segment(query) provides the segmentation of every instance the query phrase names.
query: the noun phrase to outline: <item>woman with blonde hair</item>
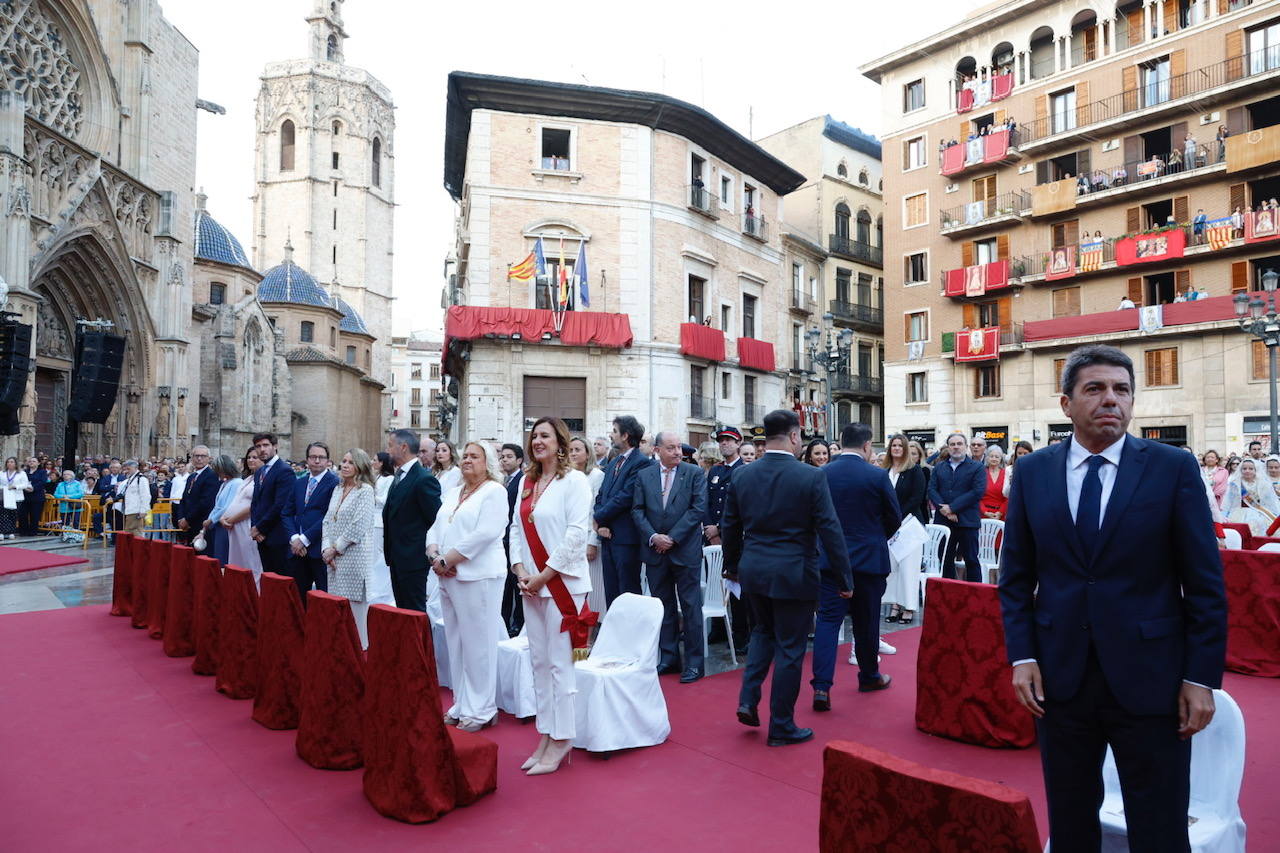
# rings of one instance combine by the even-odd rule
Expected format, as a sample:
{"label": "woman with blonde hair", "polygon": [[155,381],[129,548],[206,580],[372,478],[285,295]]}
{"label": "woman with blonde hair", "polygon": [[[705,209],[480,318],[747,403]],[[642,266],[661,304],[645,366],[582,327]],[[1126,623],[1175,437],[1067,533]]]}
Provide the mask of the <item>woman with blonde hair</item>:
{"label": "woman with blonde hair", "polygon": [[509,530],[510,562],[524,598],[525,625],[533,668],[537,710],[536,725],[541,738],[538,747],[522,766],[530,775],[553,773],[569,753],[576,732],[574,706],[574,647],[585,648],[585,634],[593,614],[581,612],[591,587],[586,553],[592,513],[591,489],[585,474],[570,467],[568,451],[571,437],[562,419],[544,416],[535,422],[526,440],[526,473]]}
{"label": "woman with blonde hair", "polygon": [[426,539],[426,552],[440,585],[440,603],[452,675],[454,702],[444,716],[445,723],[473,733],[496,722],[497,642],[493,621],[499,617],[506,569],[502,538],[507,526],[507,497],[498,468],[497,455],[489,444],[470,441],[463,446],[460,483],[443,494],[441,507]]}
{"label": "woman with blonde hair", "polygon": [[[904,434],[894,434],[888,441],[883,467],[887,470],[898,501],[902,520],[913,515],[922,525],[927,523],[924,505],[926,498],[926,484],[924,472],[912,456],[908,440]],[[893,561],[882,601],[890,605],[891,611],[884,621],[910,623],[919,604],[920,580],[923,546],[914,550],[902,561]]]}
{"label": "woman with blonde hair", "polygon": [[711,441],[705,441],[699,447],[696,460],[697,464],[702,468],[704,474],[709,473],[714,466],[722,463],[724,459],[716,443]]}
{"label": "woman with blonde hair", "polygon": [[435,444],[434,459],[431,470],[439,481],[442,495],[459,484],[461,477],[459,465],[459,456],[456,446],[448,440],[442,439]]}
{"label": "woman with blonde hair", "polygon": [[339,485],[334,489],[322,525],[321,557],[328,569],[328,592],[347,598],[354,615],[362,646],[368,647],[367,628],[368,594],[374,560],[379,556],[372,536],[375,507],[375,481],[370,458],[362,449],[354,448],[345,453],[338,467]]}

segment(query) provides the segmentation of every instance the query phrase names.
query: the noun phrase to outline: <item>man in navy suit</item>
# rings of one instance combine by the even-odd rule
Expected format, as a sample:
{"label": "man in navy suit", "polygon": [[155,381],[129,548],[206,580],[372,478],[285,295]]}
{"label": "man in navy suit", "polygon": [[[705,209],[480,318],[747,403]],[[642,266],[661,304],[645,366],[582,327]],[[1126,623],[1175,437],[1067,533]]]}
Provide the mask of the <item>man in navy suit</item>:
{"label": "man in navy suit", "polygon": [[441,505],[440,483],[427,467],[422,464],[419,455],[423,440],[416,432],[402,428],[388,435],[386,449],[395,467],[392,484],[383,508],[383,537],[385,558],[389,568],[396,607],[420,611],[426,610],[429,562],[425,550],[426,537],[435,520]]}
{"label": "man in navy suit", "polygon": [[202,529],[205,521],[212,511],[221,484],[217,475],[210,466],[210,451],[205,445],[196,445],[191,452],[191,469],[188,475],[181,502],[174,505],[174,514],[177,519],[177,525],[182,532],[180,536],[188,545]]}
{"label": "man in navy suit", "polygon": [[852,571],[853,597],[845,600],[824,576],[821,586],[814,640],[813,667],[814,711],[829,711],[831,707],[829,694],[834,680],[839,632],[846,613],[852,617],[854,647],[859,668],[859,691],[869,692],[888,688],[891,677],[878,672],[879,623],[881,603],[891,565],[887,541],[899,528],[901,516],[895,492],[886,470],[870,464],[872,430],[867,424],[851,423],[841,433],[842,452],[822,468],[843,533],[843,544]]}
{"label": "man in navy suit", "polygon": [[[663,602],[664,614],[660,638],[659,674],[681,673],[681,683],[690,683],[703,678],[704,670],[701,573],[702,563],[702,522],[707,498],[705,476],[698,466],[682,461],[682,447],[678,434],[668,430],[656,434],[654,443],[658,464],[642,468],[636,476],[632,517],[639,531],[650,591]],[[678,638],[684,642],[684,663],[682,669]],[[683,628],[677,638],[677,621]]]}
{"label": "man in navy suit", "polygon": [[[728,489],[722,529],[724,575],[739,582],[754,623],[739,699],[738,720],[746,726],[760,726],[757,709],[763,680],[773,663],[768,746],[781,746],[812,740],[813,730],[796,726],[793,709],[799,692],[804,654],[823,577],[844,599],[853,596],[848,553],[824,472],[795,458],[801,446],[800,420],[794,411],[779,409],[764,416],[766,450],[759,460],[734,473]],[[817,554],[820,540],[829,558],[820,565]]]}
{"label": "man in navy suit", "polygon": [[1214,708],[1212,689],[1221,686],[1226,644],[1226,604],[1220,559],[1205,490],[1194,457],[1179,449],[1126,435],[1133,404],[1134,372],[1130,358],[1113,347],[1094,345],[1074,350],[1063,368],[1061,407],[1074,426],[1072,439],[1022,458],[1011,490],[1003,542],[1000,588],[1007,651],[1019,700],[1037,719],[1053,851],[1097,851],[1102,843],[1098,810],[1103,798],[1102,766],[1107,746],[1113,749],[1121,784],[1130,851],[1188,851],[1190,737],[1210,723]]}
{"label": "man in navy suit", "polygon": [[[121,506],[112,505],[121,497],[119,487],[123,485],[127,478],[121,473],[121,463],[114,459],[108,465],[106,470],[101,476],[95,490],[105,511],[111,513],[111,529],[115,531],[124,531],[124,517]],[[114,545],[114,538],[110,544]]]}
{"label": "man in navy suit", "polygon": [[296,479],[289,465],[277,455],[277,438],[273,434],[263,433],[254,436],[254,447],[263,463],[256,473],[250,511],[250,536],[257,544],[263,570],[288,576],[289,536],[282,520],[286,506],[291,499]]}
{"label": "man in navy suit", "polygon": [[[504,528],[503,539],[504,552],[508,555],[509,566],[509,525],[514,516],[514,512],[523,479],[522,467],[524,459],[523,447],[515,443],[504,443],[499,453],[499,464],[505,479],[508,501],[508,527]],[[522,601],[516,577],[513,573],[507,571],[501,607],[501,614],[510,636],[516,637],[523,628],[524,620]]]}
{"label": "man in navy suit", "polygon": [[307,476],[295,479],[281,518],[290,543],[289,574],[297,583],[304,605],[307,593],[313,586],[322,591],[327,591],[327,570],[321,555],[322,524],[334,489],[340,480],[329,468],[330,452],[325,443],[313,442],[306,449]]}
{"label": "man in navy suit", "polygon": [[935,464],[928,488],[929,498],[936,508],[934,522],[948,527],[951,532],[943,563],[943,577],[956,578],[955,556],[958,549],[963,556],[966,568],[966,580],[979,583],[982,579],[978,553],[978,532],[980,525],[980,501],[986,489],[986,474],[983,464],[972,459],[965,436],[960,433],[953,433],[946,440],[946,454]]}
{"label": "man in navy suit", "polygon": [[631,514],[633,504],[635,476],[640,470],[655,463],[638,450],[645,429],[633,416],[621,415],[614,419],[610,437],[619,454],[607,466],[595,503],[594,518],[601,543],[601,555],[607,608],[617,596],[625,592],[640,594],[641,539]]}

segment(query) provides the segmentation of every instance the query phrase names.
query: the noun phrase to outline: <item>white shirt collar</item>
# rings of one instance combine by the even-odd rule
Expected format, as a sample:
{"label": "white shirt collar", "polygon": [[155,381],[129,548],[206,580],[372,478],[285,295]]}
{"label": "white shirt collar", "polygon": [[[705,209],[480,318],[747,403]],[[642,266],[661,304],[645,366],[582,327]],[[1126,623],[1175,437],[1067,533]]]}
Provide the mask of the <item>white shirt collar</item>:
{"label": "white shirt collar", "polygon": [[399,467],[400,472],[407,473],[411,469],[413,465],[419,462],[418,458],[414,456]]}
{"label": "white shirt collar", "polygon": [[795,458],[794,454],[789,451],[778,449],[766,449],[764,454],[779,454]]}
{"label": "white shirt collar", "polygon": [[[1089,457],[1093,455],[1078,442],[1072,439],[1069,447],[1067,464],[1069,469],[1077,468],[1085,464]],[[1108,462],[1118,467],[1122,454],[1123,446],[1127,437],[1127,433],[1099,454]]]}

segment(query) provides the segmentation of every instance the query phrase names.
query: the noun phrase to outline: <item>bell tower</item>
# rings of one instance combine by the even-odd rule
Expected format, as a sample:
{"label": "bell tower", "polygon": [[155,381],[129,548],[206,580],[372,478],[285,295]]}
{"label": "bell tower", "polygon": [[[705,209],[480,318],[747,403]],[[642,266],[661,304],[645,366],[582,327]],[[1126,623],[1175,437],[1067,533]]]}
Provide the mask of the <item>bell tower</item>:
{"label": "bell tower", "polygon": [[310,27],[310,54],[313,61],[344,64],[343,44],[347,36],[343,28],[341,15],[343,0],[314,0],[314,8],[311,15],[306,19]]}

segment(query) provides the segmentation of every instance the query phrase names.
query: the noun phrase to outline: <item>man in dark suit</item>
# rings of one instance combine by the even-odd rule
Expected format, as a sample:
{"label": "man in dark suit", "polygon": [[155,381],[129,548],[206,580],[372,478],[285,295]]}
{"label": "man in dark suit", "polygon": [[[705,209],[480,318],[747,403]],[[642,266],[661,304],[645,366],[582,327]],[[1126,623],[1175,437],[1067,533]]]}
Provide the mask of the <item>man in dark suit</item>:
{"label": "man in dark suit", "polygon": [[[793,709],[799,691],[803,660],[822,576],[845,598],[853,596],[848,554],[823,471],[802,463],[795,457],[801,446],[800,422],[794,411],[779,409],[764,416],[766,450],[760,460],[735,473],[728,489],[722,534],[725,576],[739,582],[754,623],[737,711],[739,721],[748,726],[759,726],[757,707],[764,678],[773,662],[768,746],[781,746],[812,740],[813,730],[796,726]],[[816,557],[819,540],[830,558],[820,567]]]}
{"label": "man in dark suit", "polygon": [[402,428],[388,436],[386,449],[396,467],[394,478],[383,509],[384,533],[384,555],[390,570],[391,580],[397,607],[425,612],[427,577],[429,562],[425,550],[426,535],[435,520],[441,504],[440,481],[418,461],[420,442],[418,433]]}
{"label": "man in dark suit", "polygon": [[[110,513],[111,530],[118,531],[124,531],[124,517],[121,506],[116,503],[121,496],[119,492],[126,479],[121,470],[122,467],[120,461],[112,460],[102,474],[99,480],[95,490],[105,511]],[[114,539],[109,543],[114,545]]]}
{"label": "man in dark suit", "polygon": [[277,456],[277,438],[273,434],[263,433],[254,436],[254,448],[263,464],[256,473],[250,511],[250,536],[257,544],[263,570],[288,576],[289,533],[282,522],[286,504],[291,500],[296,479],[289,464]]}
{"label": "man in dark suit", "polygon": [[[704,519],[704,535],[708,545],[721,545],[720,529],[728,486],[733,473],[745,464],[739,454],[739,449],[742,443],[742,434],[736,427],[724,426],[715,435],[724,461],[712,467],[707,475],[707,507]],[[736,596],[730,596],[729,605],[734,645],[739,651],[747,649],[751,625],[750,618],[744,603]]]}
{"label": "man in dark suit", "polygon": [[191,465],[181,503],[175,505],[174,514],[178,520],[177,525],[182,532],[179,536],[188,546],[197,534],[202,530],[204,523],[213,509],[221,484],[217,475],[210,466],[210,451],[205,445],[196,445],[191,452]]}
{"label": "man in dark suit", "polygon": [[[701,573],[702,565],[702,524],[706,499],[705,476],[697,465],[681,461],[682,447],[678,435],[672,431],[662,431],[653,439],[658,463],[641,469],[636,476],[632,516],[640,535],[650,592],[663,602],[664,615],[660,638],[659,674],[681,673],[681,683],[690,683],[703,678],[704,670]],[[684,646],[683,670],[678,643],[682,638]],[[677,621],[683,628],[677,637]]]}
{"label": "man in dark suit", "polygon": [[290,545],[289,574],[296,582],[305,606],[307,592],[314,587],[327,592],[327,569],[321,557],[322,526],[333,491],[340,479],[329,469],[330,451],[324,443],[312,442],[306,449],[306,476],[294,480],[291,492],[282,515],[282,523],[288,535]]}
{"label": "man in dark suit", "polygon": [[943,562],[943,577],[956,578],[955,560],[957,549],[962,553],[966,567],[966,580],[979,583],[982,579],[978,554],[978,530],[980,526],[980,501],[986,489],[986,477],[984,465],[971,458],[965,435],[955,432],[947,437],[945,455],[941,457],[935,466],[928,487],[929,498],[936,508],[934,522],[948,527],[951,532]]}
{"label": "man in dark suit", "polygon": [[30,457],[25,468],[31,488],[25,495],[23,500],[19,505],[19,516],[22,522],[19,535],[28,536],[36,536],[39,532],[39,524],[42,517],[46,499],[45,487],[48,480],[46,470],[37,457]]}
{"label": "man in dark suit", "polygon": [[640,594],[642,590],[640,575],[641,556],[640,551],[641,539],[631,514],[633,504],[635,475],[640,470],[655,463],[638,450],[645,429],[633,416],[621,415],[614,419],[610,438],[619,453],[607,467],[595,503],[594,518],[601,543],[601,556],[607,609],[617,596],[625,592]]}
{"label": "man in dark suit", "polygon": [[852,571],[853,597],[845,600],[825,576],[821,583],[813,655],[814,711],[830,711],[830,691],[834,681],[839,633],[846,614],[852,617],[854,647],[859,668],[859,690],[864,693],[888,688],[891,677],[878,672],[879,623],[881,603],[891,565],[887,541],[899,528],[901,513],[887,470],[870,464],[872,428],[862,423],[850,423],[841,433],[841,453],[820,470],[826,477],[835,510],[843,532],[843,544]]}
{"label": "man in dark suit", "polygon": [[[502,444],[499,454],[499,463],[505,479],[508,501],[508,528],[504,529],[503,538],[504,551],[507,555],[509,567],[509,526],[514,516],[514,509],[517,502],[523,478],[522,466],[524,459],[523,449],[516,443]],[[516,637],[523,628],[524,620],[522,599],[515,574],[509,571],[506,575],[501,610],[501,614],[510,636]]]}
{"label": "man in dark suit", "polygon": [[1103,798],[1102,765],[1107,745],[1113,749],[1121,782],[1130,851],[1189,851],[1188,820],[1191,736],[1209,724],[1215,706],[1211,689],[1221,686],[1226,644],[1226,606],[1222,570],[1206,494],[1194,456],[1178,449],[1125,434],[1132,415],[1134,372],[1129,356],[1112,347],[1093,345],[1073,351],[1063,368],[1061,407],[1074,426],[1072,439],[1022,458],[1011,492],[1003,542],[1000,588],[1007,651],[1019,700],[1037,719],[1053,851],[1098,851],[1101,841],[1098,810]]}

